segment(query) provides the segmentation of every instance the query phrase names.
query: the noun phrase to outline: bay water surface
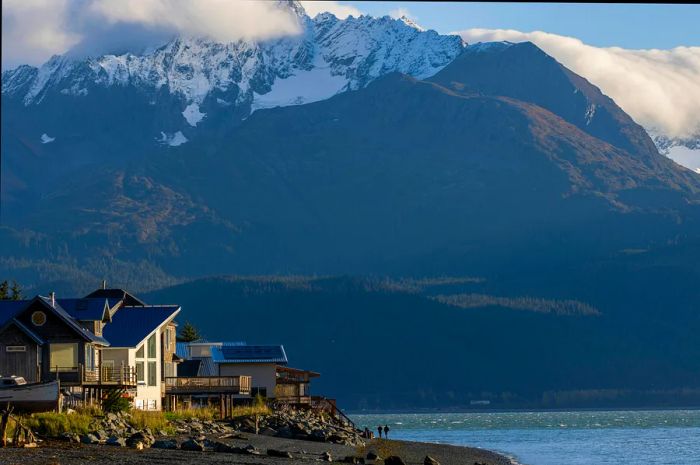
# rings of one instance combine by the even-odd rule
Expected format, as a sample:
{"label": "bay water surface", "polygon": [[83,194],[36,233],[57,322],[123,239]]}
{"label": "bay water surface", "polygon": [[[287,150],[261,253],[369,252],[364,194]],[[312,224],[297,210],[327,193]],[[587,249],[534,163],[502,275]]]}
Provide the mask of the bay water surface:
{"label": "bay water surface", "polygon": [[583,411],[440,413],[350,415],[359,428],[366,426],[376,433],[377,426],[387,424],[390,428],[389,439],[396,439],[470,446],[482,448],[501,453],[524,465],[700,465],[700,410],[632,410],[628,411]]}

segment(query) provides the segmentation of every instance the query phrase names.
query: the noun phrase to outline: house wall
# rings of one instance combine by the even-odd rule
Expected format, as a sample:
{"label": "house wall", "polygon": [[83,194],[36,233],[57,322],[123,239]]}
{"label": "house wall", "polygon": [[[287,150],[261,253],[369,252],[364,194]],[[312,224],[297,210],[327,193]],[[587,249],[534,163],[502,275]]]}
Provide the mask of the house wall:
{"label": "house wall", "polygon": [[251,376],[251,386],[254,388],[265,388],[267,392],[267,397],[271,398],[275,398],[276,376],[276,364],[245,364],[219,363],[219,376]]}
{"label": "house wall", "polygon": [[[0,335],[0,375],[5,376],[15,375],[24,377],[28,383],[40,381],[39,373],[40,367],[37,357],[39,348],[37,344],[23,332],[14,325],[9,325]],[[25,346],[25,352],[7,352],[7,346]]]}
{"label": "house wall", "polygon": [[[144,361],[144,382],[137,385],[134,401],[134,407],[146,410],[162,410],[162,393],[163,389],[162,372],[162,348],[160,343],[163,327],[156,330],[154,334],[156,339],[156,358],[148,358],[148,347],[147,345],[148,337],[141,342],[135,349],[129,349],[130,364],[135,367],[137,361]],[[156,382],[156,386],[148,386],[149,372],[149,366],[148,362],[155,362],[155,368],[156,372],[155,376]],[[143,345],[144,349],[144,357],[136,359],[136,351]]]}
{"label": "house wall", "polygon": [[[54,314],[51,310],[46,308],[41,302],[35,301],[24,310],[19,313],[16,317],[19,321],[45,341],[48,342],[42,346],[41,362],[41,380],[46,381],[56,379],[56,374],[50,371],[50,345],[53,343],[78,343],[78,364],[85,364],[85,340],[80,336],[62,320]],[[65,385],[71,385],[78,384],[78,371],[61,373],[60,378]],[[35,325],[31,320],[31,316],[34,311],[42,311],[46,316],[46,322],[42,325]]]}

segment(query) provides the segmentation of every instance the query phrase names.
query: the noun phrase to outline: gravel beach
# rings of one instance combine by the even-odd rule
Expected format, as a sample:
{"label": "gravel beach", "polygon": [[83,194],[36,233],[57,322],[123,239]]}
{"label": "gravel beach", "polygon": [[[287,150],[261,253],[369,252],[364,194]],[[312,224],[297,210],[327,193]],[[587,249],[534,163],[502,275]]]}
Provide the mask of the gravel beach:
{"label": "gravel beach", "polygon": [[[369,452],[373,452],[382,457],[393,455],[401,457],[407,465],[423,465],[426,455],[433,457],[442,465],[510,465],[510,461],[505,457],[485,450],[455,446],[388,440],[374,440],[364,447],[356,447],[273,437],[250,434],[244,439],[220,439],[227,444],[240,447],[251,444],[261,451],[263,455],[245,455],[229,453],[205,452],[194,452],[178,450],[148,449],[140,450],[102,445],[90,445],[76,444],[60,441],[44,441],[39,447],[30,449],[0,449],[0,465],[67,465],[100,464],[127,465],[224,464],[243,464],[280,465],[298,463],[320,462],[322,453],[329,452],[333,461],[343,461],[347,456],[366,457]],[[272,457],[264,454],[269,449],[291,452],[293,458]],[[384,462],[374,462],[367,460],[367,464]]]}

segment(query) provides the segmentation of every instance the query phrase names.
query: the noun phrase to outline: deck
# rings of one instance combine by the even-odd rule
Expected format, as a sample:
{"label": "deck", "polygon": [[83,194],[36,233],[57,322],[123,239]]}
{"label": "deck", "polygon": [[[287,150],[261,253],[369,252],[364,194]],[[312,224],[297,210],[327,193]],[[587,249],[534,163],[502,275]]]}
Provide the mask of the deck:
{"label": "deck", "polygon": [[58,380],[65,386],[78,386],[94,388],[128,388],[137,386],[137,377],[136,368],[131,366],[109,367],[100,367],[93,369],[89,369],[82,365],[75,367],[54,367],[47,377],[49,381]]}
{"label": "deck", "polygon": [[251,389],[251,376],[216,376],[212,377],[165,377],[165,393],[168,395],[186,395],[209,394],[244,395],[250,395]]}

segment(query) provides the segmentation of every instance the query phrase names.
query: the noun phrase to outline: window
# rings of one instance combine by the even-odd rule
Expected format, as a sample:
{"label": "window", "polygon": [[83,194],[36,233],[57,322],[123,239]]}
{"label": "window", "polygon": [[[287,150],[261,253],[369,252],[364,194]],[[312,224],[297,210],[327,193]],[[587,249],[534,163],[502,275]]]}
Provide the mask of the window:
{"label": "window", "polygon": [[156,368],[157,362],[153,361],[154,362],[150,361],[148,363],[148,386],[156,386],[157,384],[157,377]]}
{"label": "window", "polygon": [[144,382],[145,380],[144,366],[144,362],[142,361],[137,361],[136,364],[136,368],[137,382]]}
{"label": "window", "polygon": [[137,350],[135,356],[137,358],[144,358],[144,347],[142,344]]}
{"label": "window", "polygon": [[150,337],[149,338],[147,342],[148,346],[148,358],[156,358],[156,336],[155,334]]}
{"label": "window", "polygon": [[6,346],[6,352],[26,352],[26,346]]}
{"label": "window", "polygon": [[85,365],[87,369],[94,370],[95,368],[95,352],[94,347],[90,344],[86,344],[85,361]]}
{"label": "window", "polygon": [[40,311],[34,311],[31,316],[31,320],[34,325],[37,326],[42,326],[45,324],[46,320],[46,315],[44,312]]}
{"label": "window", "polygon": [[54,344],[50,344],[50,371],[54,372],[57,371],[72,371],[76,369],[78,364],[78,343],[56,343]]}
{"label": "window", "polygon": [[176,364],[172,362],[165,362],[164,365],[163,379],[166,377],[175,377],[177,376],[176,371]]}

